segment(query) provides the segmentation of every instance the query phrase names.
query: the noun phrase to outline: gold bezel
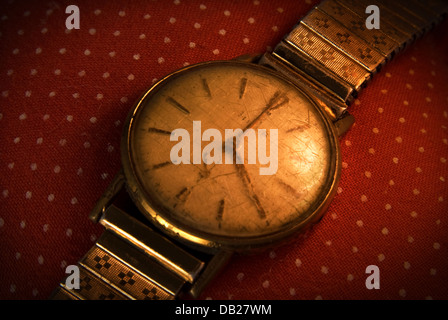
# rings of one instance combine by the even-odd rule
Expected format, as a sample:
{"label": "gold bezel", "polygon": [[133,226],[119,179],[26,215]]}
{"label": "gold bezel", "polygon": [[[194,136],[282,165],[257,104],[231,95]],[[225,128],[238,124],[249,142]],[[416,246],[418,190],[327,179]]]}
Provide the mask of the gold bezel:
{"label": "gold bezel", "polygon": [[[234,250],[239,252],[268,247],[279,243],[293,235],[306,229],[320,220],[335,194],[340,175],[341,161],[339,143],[336,130],[332,122],[327,116],[315,99],[281,75],[272,70],[260,65],[231,60],[229,61],[213,61],[200,63],[185,67],[170,74],[159,81],[144,93],[129,114],[125,123],[121,141],[121,157],[128,193],[138,208],[150,221],[156,227],[164,233],[188,245],[204,251],[212,252],[218,249]],[[317,205],[305,219],[281,231],[261,236],[240,238],[214,235],[195,230],[190,226],[184,226],[166,217],[151,204],[150,196],[145,191],[139,181],[133,165],[130,139],[134,121],[145,100],[172,78],[182,73],[188,72],[193,68],[203,67],[215,63],[250,66],[252,68],[260,68],[270,75],[280,78],[285,81],[305,95],[312,103],[322,118],[327,130],[331,150],[330,173],[324,187]]]}

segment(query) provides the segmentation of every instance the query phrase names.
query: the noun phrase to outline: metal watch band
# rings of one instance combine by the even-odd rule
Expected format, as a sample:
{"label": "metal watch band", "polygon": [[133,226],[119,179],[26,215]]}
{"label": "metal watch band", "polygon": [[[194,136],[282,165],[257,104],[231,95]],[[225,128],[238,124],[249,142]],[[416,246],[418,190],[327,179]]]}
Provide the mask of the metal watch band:
{"label": "metal watch band", "polygon": [[[275,48],[272,53],[265,54],[259,63],[273,67],[295,81],[300,86],[304,86],[331,106],[331,110],[327,110],[334,120],[339,119],[344,113],[346,108],[386,62],[392,60],[394,56],[441,21],[448,11],[448,3],[441,0],[431,0],[427,1],[411,0],[388,1],[384,0],[325,0],[307,14],[294,28]],[[370,5],[376,5],[380,13],[380,29],[367,29],[366,24],[367,15],[366,8]]]}
{"label": "metal watch band", "polygon": [[[442,0],[428,0],[423,4],[417,0],[402,0],[394,2],[383,0],[326,0],[309,12],[272,52],[263,56],[259,63],[273,67],[319,97],[331,107],[328,111],[333,120],[340,118],[348,105],[381,67],[409,44],[429,30],[442,19],[448,9],[448,5]],[[146,224],[133,217],[133,213],[116,204],[117,197],[124,194],[124,178],[121,172],[105,192],[90,216],[93,220],[102,224],[106,230],[93,247],[78,263],[80,282],[79,289],[70,287],[64,279],[52,295],[52,299],[174,299],[186,290],[193,296],[197,296],[209,281],[230,258],[231,253],[223,251],[212,255],[200,254],[173,242]],[[365,24],[366,18],[366,7],[373,4],[379,7],[381,20],[380,29],[367,29]]]}
{"label": "metal watch band", "polygon": [[205,286],[228,260],[231,254],[223,251],[212,254],[205,254],[190,250],[170,240],[135,217],[137,208],[130,204],[131,200],[123,186],[122,172],[120,173],[110,185],[99,202],[103,207],[101,214],[94,213],[90,216],[104,226],[106,230],[91,249],[77,264],[79,272],[79,288],[74,287],[71,281],[67,281],[68,277],[62,280],[58,288],[53,293],[50,299],[67,300],[172,300],[185,293],[189,293],[192,297],[197,297]]}

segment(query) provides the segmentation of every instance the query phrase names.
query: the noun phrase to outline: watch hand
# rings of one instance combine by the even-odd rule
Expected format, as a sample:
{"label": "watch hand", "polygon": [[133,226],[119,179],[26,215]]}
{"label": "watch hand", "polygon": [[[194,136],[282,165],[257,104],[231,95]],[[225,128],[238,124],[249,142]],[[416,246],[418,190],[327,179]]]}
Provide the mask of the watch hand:
{"label": "watch hand", "polygon": [[271,98],[261,113],[250,122],[243,130],[243,132],[252,127],[264,114],[269,113],[269,112],[279,108],[289,102],[289,99],[284,92],[278,91],[276,91],[274,95]]}
{"label": "watch hand", "polygon": [[237,173],[241,179],[246,190],[250,198],[256,207],[260,218],[265,219],[266,218],[266,214],[263,207],[262,206],[258,197],[255,192],[254,192],[252,183],[245,167],[244,164],[240,164],[236,162],[236,143],[237,142],[233,141],[233,164],[235,165]]}
{"label": "watch hand", "polygon": [[257,209],[260,218],[262,219],[266,219],[266,213],[260,202],[260,201],[258,197],[254,191],[253,188],[250,178],[244,165],[245,164],[235,164],[237,171],[237,172],[241,179],[246,189],[249,196],[253,202]]}

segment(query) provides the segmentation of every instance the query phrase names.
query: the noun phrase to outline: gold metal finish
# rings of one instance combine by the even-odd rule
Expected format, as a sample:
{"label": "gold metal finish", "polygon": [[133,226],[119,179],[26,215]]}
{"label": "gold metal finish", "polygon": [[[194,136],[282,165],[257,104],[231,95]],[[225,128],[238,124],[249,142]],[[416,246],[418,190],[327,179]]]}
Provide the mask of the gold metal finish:
{"label": "gold metal finish", "polygon": [[134,246],[140,249],[158,261],[168,269],[175,273],[186,281],[192,283],[194,279],[199,273],[204,265],[202,261],[194,257],[174,244],[170,241],[155,232],[115,206],[111,204],[99,222],[107,229],[112,231],[128,241]]}
{"label": "gold metal finish", "polygon": [[[319,221],[336,192],[341,166],[341,160],[337,136],[345,133],[355,121],[346,108],[382,65],[414,40],[432,28],[448,11],[448,4],[442,0],[427,0],[423,3],[416,0],[390,2],[385,0],[326,0],[311,11],[272,52],[262,56],[250,55],[237,57],[234,61],[215,61],[187,67],[168,75],[144,94],[128,117],[122,139],[122,155],[123,169],[114,179],[90,214],[91,219],[104,225],[106,230],[96,244],[79,262],[81,284],[79,289],[70,289],[63,281],[53,294],[52,299],[76,300],[81,299],[175,299],[183,290],[197,298],[205,286],[229,260],[234,251],[248,251],[274,245]],[[167,156],[172,145],[170,141],[171,132],[180,126],[186,127],[199,119],[205,128],[230,129],[279,129],[281,136],[278,146],[280,151],[279,173],[264,180],[254,174],[254,168],[244,164],[219,164],[219,168],[205,164],[174,165]],[[120,207],[119,201],[125,186],[137,207],[158,230],[151,229],[139,220],[136,213]],[[369,30],[365,28],[366,7],[373,4],[380,8],[381,30]],[[160,231],[175,240],[168,240]],[[202,254],[191,248],[212,254]]]}

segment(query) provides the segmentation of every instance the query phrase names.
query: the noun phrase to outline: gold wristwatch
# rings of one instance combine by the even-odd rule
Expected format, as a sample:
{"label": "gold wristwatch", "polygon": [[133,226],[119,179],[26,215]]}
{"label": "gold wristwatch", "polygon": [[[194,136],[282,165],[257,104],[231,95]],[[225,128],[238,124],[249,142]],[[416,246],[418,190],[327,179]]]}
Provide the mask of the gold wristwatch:
{"label": "gold wristwatch", "polygon": [[[143,94],[127,118],[121,142],[122,171],[116,176],[91,213],[90,218],[104,226],[105,231],[93,247],[79,262],[80,288],[71,288],[64,280],[51,296],[55,299],[174,299],[186,294],[196,297],[234,254],[261,250],[287,241],[319,221],[336,191],[341,169],[341,161],[338,137],[351,127],[353,118],[346,109],[376,73],[399,52],[442,20],[447,11],[447,3],[442,0],[403,0],[397,1],[375,0],[326,0],[310,11],[272,51],[260,56],[246,56],[227,61],[210,61],[186,67],[166,76]],[[368,28],[366,8],[372,5],[379,11],[379,28]]]}

